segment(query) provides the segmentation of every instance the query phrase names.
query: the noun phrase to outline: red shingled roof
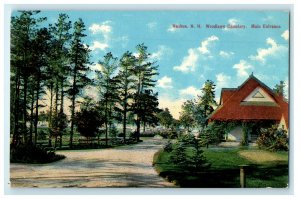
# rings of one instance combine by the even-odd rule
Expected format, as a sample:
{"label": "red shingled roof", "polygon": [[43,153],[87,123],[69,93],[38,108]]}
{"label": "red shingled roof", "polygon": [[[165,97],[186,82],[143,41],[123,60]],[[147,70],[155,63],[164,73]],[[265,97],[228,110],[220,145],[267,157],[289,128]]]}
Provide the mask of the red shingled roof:
{"label": "red shingled roof", "polygon": [[[209,121],[217,120],[222,121],[229,121],[240,120],[244,121],[267,120],[280,121],[283,115],[286,122],[287,127],[288,125],[288,104],[283,97],[276,94],[267,86],[251,74],[250,77],[239,87],[235,89],[222,89],[221,97],[220,101],[220,105],[212,114],[209,118]],[[246,97],[250,95],[255,88],[259,87],[265,91],[276,103],[276,106],[272,106],[265,104],[246,104],[241,103]]]}

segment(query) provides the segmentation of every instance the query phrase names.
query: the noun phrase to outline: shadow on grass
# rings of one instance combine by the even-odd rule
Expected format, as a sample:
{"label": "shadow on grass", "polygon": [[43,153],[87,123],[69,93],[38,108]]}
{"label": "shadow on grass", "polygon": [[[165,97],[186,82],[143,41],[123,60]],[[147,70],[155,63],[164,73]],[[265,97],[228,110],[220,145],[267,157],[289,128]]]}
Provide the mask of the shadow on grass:
{"label": "shadow on grass", "polygon": [[[240,171],[238,167],[230,169],[229,168],[223,169],[217,169],[211,168],[201,172],[190,172],[183,170],[176,170],[172,169],[163,171],[161,171],[159,175],[163,177],[181,187],[188,188],[186,187],[193,188],[240,188]],[[265,166],[257,165],[250,165],[245,169],[246,177],[246,187],[253,188],[260,188],[269,187],[284,188],[287,186],[288,180],[288,166],[285,164],[280,164],[276,165],[263,165]]]}

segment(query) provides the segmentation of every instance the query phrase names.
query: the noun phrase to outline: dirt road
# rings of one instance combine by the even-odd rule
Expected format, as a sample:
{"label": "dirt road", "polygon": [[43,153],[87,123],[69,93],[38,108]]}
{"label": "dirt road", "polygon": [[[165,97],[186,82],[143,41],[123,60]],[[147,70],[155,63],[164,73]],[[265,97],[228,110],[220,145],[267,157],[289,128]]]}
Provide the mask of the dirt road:
{"label": "dirt road", "polygon": [[162,178],[158,176],[152,165],[153,156],[155,152],[162,148],[164,140],[148,138],[143,142],[136,145],[125,146],[109,149],[86,150],[74,151],[59,151],[58,153],[67,156],[64,160],[48,164],[41,164],[37,165],[31,164],[11,164],[10,167],[11,186],[14,187],[70,187],[173,187],[174,185],[166,181]]}

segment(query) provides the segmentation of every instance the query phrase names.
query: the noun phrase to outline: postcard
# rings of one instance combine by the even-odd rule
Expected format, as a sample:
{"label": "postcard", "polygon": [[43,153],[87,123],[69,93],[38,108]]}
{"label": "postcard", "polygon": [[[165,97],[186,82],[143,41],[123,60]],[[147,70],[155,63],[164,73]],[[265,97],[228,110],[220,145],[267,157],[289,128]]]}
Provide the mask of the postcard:
{"label": "postcard", "polygon": [[11,15],[10,26],[10,182],[11,188],[105,188],[109,187],[184,188],[289,188],[289,88],[290,50],[289,42],[290,28],[290,12],[286,10],[202,10],[186,11],[88,10],[14,10]]}

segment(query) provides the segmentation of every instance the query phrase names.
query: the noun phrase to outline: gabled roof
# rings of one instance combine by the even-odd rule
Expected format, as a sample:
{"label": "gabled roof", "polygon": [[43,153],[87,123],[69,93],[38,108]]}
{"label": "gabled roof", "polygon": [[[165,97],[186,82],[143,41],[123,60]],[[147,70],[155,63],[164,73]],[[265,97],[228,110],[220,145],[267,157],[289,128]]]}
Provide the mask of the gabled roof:
{"label": "gabled roof", "polygon": [[[243,120],[243,121],[266,120],[272,120],[279,121],[283,115],[288,127],[288,103],[284,100],[283,96],[280,96],[274,93],[272,89],[271,89],[259,80],[252,74],[242,85],[237,88],[226,89],[222,89],[221,94],[219,107],[207,118],[211,121],[213,120],[226,121]],[[262,103],[258,102],[246,103],[242,101],[251,94],[250,93],[258,87],[262,89],[274,100],[276,105],[273,105],[269,103]]]}

